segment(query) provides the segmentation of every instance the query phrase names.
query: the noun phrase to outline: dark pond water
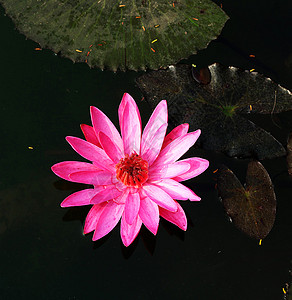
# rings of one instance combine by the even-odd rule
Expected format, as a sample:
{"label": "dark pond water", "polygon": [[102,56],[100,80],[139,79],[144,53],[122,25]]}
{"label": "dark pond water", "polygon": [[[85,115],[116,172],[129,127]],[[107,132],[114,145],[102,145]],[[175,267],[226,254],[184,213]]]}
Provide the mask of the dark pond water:
{"label": "dark pond water", "polygon": [[[141,111],[144,125],[152,110],[145,101],[140,102],[142,96],[134,81],[139,74],[134,72],[118,73],[89,69],[85,64],[75,64],[54,54],[50,50],[35,51],[36,44],[17,32],[12,23],[0,8],[1,60],[0,86],[1,90],[0,119],[1,136],[0,175],[0,299],[197,299],[236,300],[257,299],[274,300],[283,299],[283,289],[291,280],[290,275],[292,252],[292,182],[288,176],[285,158],[262,161],[273,181],[278,202],[276,222],[273,229],[261,245],[240,232],[229,221],[217,196],[213,172],[221,163],[225,163],[244,181],[248,160],[229,159],[223,155],[201,150],[192,150],[187,155],[208,158],[211,167],[202,175],[187,183],[203,199],[198,203],[183,202],[182,206],[186,212],[189,224],[188,230],[183,232],[166,222],[161,222],[157,236],[153,237],[145,228],[131,247],[125,248],[121,243],[118,226],[105,238],[98,242],[92,242],[90,234],[84,237],[82,227],[88,208],[61,209],[60,202],[75,189],[81,188],[59,180],[50,170],[51,165],[59,161],[80,159],[65,141],[65,136],[70,135],[81,137],[80,123],[90,123],[89,106],[94,105],[103,110],[117,126],[117,108],[124,92],[130,93],[136,100]],[[208,64],[216,62],[248,69],[254,68],[292,91],[292,55],[291,16],[288,5],[289,1],[241,1],[220,1],[230,18],[218,40],[211,43],[207,49],[190,58],[187,63]],[[276,121],[269,116],[254,116],[253,121],[265,128],[285,144],[292,118],[291,113],[282,113]],[[249,54],[256,54],[255,58],[249,58]]]}

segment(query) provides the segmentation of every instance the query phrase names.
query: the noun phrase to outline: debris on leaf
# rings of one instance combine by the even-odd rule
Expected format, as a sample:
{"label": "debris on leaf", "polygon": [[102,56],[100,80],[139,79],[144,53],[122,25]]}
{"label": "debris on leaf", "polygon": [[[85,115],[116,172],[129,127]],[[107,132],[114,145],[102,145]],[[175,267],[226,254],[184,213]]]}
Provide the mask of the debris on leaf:
{"label": "debris on leaf", "polygon": [[251,161],[248,165],[246,180],[246,185],[244,188],[233,172],[225,166],[221,167],[218,172],[218,177],[217,186],[219,195],[227,214],[229,215],[236,227],[249,236],[260,240],[264,239],[272,229],[275,220],[276,210],[276,198],[271,180],[267,172],[261,163],[257,161]]}

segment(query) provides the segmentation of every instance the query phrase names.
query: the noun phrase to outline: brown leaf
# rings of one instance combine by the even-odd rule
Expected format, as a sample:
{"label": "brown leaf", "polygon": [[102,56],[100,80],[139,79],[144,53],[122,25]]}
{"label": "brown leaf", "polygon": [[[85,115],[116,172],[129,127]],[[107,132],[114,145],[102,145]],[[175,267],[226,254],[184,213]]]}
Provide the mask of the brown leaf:
{"label": "brown leaf", "polygon": [[231,170],[224,166],[219,170],[218,181],[218,190],[224,206],[227,213],[231,218],[235,225],[242,231],[251,237],[258,239],[262,239],[266,237],[272,228],[275,220],[276,210],[276,198],[271,180],[267,172],[261,163],[257,161],[253,161],[248,164],[246,179],[246,187],[244,188]]}

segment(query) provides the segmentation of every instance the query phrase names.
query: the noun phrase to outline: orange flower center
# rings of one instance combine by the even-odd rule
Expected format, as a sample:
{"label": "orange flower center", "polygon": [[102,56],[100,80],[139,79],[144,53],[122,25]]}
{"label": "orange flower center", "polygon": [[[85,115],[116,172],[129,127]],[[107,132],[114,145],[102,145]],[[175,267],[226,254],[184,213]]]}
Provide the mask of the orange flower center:
{"label": "orange flower center", "polygon": [[127,155],[122,159],[120,161],[115,167],[116,167],[116,175],[117,179],[123,183],[124,185],[132,187],[141,187],[143,183],[147,180],[148,176],[148,165],[147,161],[143,160],[139,154],[135,153],[135,152],[131,154],[131,156]]}

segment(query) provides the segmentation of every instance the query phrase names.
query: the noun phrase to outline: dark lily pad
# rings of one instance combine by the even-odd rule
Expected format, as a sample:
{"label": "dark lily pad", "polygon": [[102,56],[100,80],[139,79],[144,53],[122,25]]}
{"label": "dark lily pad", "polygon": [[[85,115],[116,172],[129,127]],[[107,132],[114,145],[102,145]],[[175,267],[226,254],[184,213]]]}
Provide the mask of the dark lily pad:
{"label": "dark lily pad", "polygon": [[244,188],[238,179],[231,170],[224,166],[219,169],[217,186],[220,197],[227,213],[230,216],[236,227],[251,237],[258,239],[264,239],[268,234],[272,228],[274,223],[276,212],[276,198],[271,180],[267,172],[260,162],[256,161],[253,161],[248,164],[246,179],[246,187]]}
{"label": "dark lily pad", "polygon": [[253,157],[260,159],[278,157],[286,154],[286,150],[273,136],[244,117],[251,113],[268,114],[277,113],[292,109],[292,96],[291,92],[273,82],[269,79],[255,72],[244,71],[233,67],[227,67],[217,64],[209,66],[212,81],[208,84],[209,76],[207,71],[194,71],[190,65],[182,65],[171,66],[167,69],[147,73],[136,80],[146,99],[154,107],[162,98],[168,101],[170,123],[174,126],[185,122],[190,124],[190,130],[202,129],[202,133],[199,142],[203,148],[210,150],[221,151],[232,157]]}
{"label": "dark lily pad", "polygon": [[149,68],[156,69],[162,66],[167,66],[196,53],[197,50],[205,48],[209,43],[219,35],[228,17],[218,6],[209,0],[178,0],[172,1],[152,0],[121,1],[103,0],[48,0],[44,1],[34,0],[0,0],[7,12],[13,19],[18,29],[28,37],[38,42],[41,46],[50,48],[75,61],[87,62],[91,67],[108,67],[113,70],[128,68],[134,70]]}
{"label": "dark lily pad", "polygon": [[287,156],[288,172],[289,174],[292,178],[292,134],[291,132],[288,139],[287,150]]}

